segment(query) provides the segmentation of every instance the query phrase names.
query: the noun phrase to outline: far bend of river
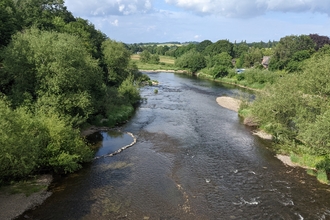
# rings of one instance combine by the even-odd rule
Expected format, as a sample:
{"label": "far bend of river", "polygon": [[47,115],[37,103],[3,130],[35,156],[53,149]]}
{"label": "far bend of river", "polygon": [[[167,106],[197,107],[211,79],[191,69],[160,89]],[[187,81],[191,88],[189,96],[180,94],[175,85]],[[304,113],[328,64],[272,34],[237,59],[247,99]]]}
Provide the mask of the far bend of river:
{"label": "far bend of river", "polygon": [[[188,76],[169,73],[148,73],[150,78],[159,82],[158,86],[141,88],[141,93],[146,99],[137,110],[135,116],[123,127],[124,131],[132,132],[138,139],[134,146],[113,157],[98,159],[78,173],[70,175],[57,181],[52,187],[53,195],[42,205],[34,210],[25,213],[20,219],[27,217],[31,219],[128,219],[147,220],[159,219],[163,220],[262,219],[330,219],[330,187],[319,183],[315,177],[310,176],[301,168],[285,167],[268,148],[272,145],[251,134],[251,129],[243,125],[237,113],[220,107],[216,102],[216,97],[223,95],[237,97],[248,92],[241,89],[198,79]],[[153,93],[158,88],[158,94]]]}

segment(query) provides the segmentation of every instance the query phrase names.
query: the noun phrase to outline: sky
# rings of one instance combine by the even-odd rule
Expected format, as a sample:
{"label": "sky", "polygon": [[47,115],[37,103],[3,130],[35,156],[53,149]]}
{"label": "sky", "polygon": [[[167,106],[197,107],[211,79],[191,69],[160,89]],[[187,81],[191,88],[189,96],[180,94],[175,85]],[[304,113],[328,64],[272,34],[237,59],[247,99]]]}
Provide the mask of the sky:
{"label": "sky", "polygon": [[283,37],[290,35],[315,34],[330,36],[330,0],[157,0],[65,0],[65,4],[75,17],[80,17],[89,21],[98,29],[104,33],[111,39],[125,43],[170,42],[175,41],[182,42],[210,40],[214,42],[225,39],[231,42],[256,42],[273,40],[278,41]]}

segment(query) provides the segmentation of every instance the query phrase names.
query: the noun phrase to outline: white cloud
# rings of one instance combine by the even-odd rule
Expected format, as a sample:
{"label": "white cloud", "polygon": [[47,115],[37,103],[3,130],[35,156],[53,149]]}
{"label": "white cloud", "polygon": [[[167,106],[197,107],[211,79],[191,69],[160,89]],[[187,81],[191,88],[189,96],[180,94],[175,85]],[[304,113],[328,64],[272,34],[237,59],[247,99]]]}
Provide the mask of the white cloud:
{"label": "white cloud", "polygon": [[71,12],[72,11],[75,16],[94,16],[117,15],[127,15],[134,14],[145,13],[151,10],[152,8],[151,0],[95,0],[91,1],[71,0],[65,0],[65,4]]}
{"label": "white cloud", "polygon": [[111,23],[110,21],[111,25],[115,26],[119,26],[119,22],[118,19],[116,19],[112,22]]}
{"label": "white cloud", "polygon": [[325,13],[330,15],[330,0],[165,0],[166,3],[170,4],[175,5],[189,11],[199,14],[205,15],[214,14],[223,16],[228,17],[255,17],[270,11],[285,12],[316,12]]}

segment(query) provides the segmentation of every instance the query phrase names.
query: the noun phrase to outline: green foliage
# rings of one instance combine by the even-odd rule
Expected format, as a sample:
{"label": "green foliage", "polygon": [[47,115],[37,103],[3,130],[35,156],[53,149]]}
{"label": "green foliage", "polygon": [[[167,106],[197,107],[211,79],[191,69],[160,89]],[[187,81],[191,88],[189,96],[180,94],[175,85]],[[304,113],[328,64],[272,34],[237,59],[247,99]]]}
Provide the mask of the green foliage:
{"label": "green foliage", "polygon": [[274,54],[271,59],[269,65],[269,69],[272,70],[280,70],[284,69],[292,57],[296,52],[304,50],[313,51],[315,47],[315,43],[314,42],[310,37],[311,36],[303,35],[298,36],[292,35],[291,36],[287,36],[281,39],[277,45],[274,51]]}
{"label": "green foliage", "polygon": [[238,58],[242,56],[243,54],[248,53],[249,49],[249,46],[245,43],[243,42],[239,44],[234,44],[233,49],[233,56],[236,58]]}
{"label": "green foliage", "polygon": [[18,109],[14,112],[5,101],[1,97],[0,102],[0,176],[0,180],[7,180],[11,178],[17,179],[25,176],[29,174],[37,167],[38,163],[37,164],[41,144],[46,140],[45,129],[40,126],[37,121],[33,120],[30,114],[24,111],[24,109]]}
{"label": "green foliage", "polygon": [[11,37],[16,31],[20,29],[19,21],[19,17],[13,2],[12,0],[2,0],[0,3],[0,47],[5,46],[10,42],[11,38]]}
{"label": "green foliage", "polygon": [[123,98],[121,99],[126,99],[127,102],[131,104],[135,104],[141,99],[137,83],[134,80],[134,76],[131,75],[125,79],[122,83],[118,89],[119,97]]}
{"label": "green foliage", "polygon": [[[330,62],[330,55],[319,52],[311,58],[304,61],[301,68],[301,72],[284,76],[276,83],[258,96],[252,107],[252,112],[259,120],[263,128],[274,135],[277,140],[282,143],[288,140],[293,140],[297,143],[301,143],[315,155],[326,155],[330,153],[330,136],[328,131],[330,130],[330,111],[328,110],[330,105],[328,98],[330,91],[330,80],[327,73],[330,72],[328,63]],[[291,144],[293,152],[298,150],[295,144]]]}
{"label": "green foliage", "polygon": [[176,48],[175,52],[174,50],[174,55],[176,58],[180,57],[185,54],[191,51],[195,51],[196,49],[196,45],[194,44],[190,44],[182,46]]}
{"label": "green foliage", "polygon": [[253,48],[250,48],[248,53],[244,54],[244,62],[243,66],[248,68],[256,66],[260,64],[263,56],[262,51],[261,49],[252,47]]}
{"label": "green foliage", "polygon": [[158,64],[160,60],[160,59],[158,54],[154,54],[152,55],[151,55],[150,59],[150,63],[154,64]]}
{"label": "green foliage", "polygon": [[233,44],[227,40],[219,40],[219,41],[206,47],[203,53],[205,55],[213,56],[221,53],[224,52],[228,53],[231,57],[233,54]]}
{"label": "green foliage", "polygon": [[275,82],[278,77],[274,72],[269,71],[265,70],[254,69],[251,69],[247,70],[243,73],[239,74],[239,80],[242,80],[242,78],[246,80],[248,84],[259,83],[259,84],[263,84],[267,83],[272,84]]}
{"label": "green foliage", "polygon": [[149,51],[146,50],[141,53],[140,54],[140,61],[144,63],[148,63],[150,61],[151,57],[151,55]]}
{"label": "green foliage", "polygon": [[220,78],[218,77],[223,77],[227,76],[229,72],[228,73],[228,69],[227,67],[222,65],[218,65],[218,66],[212,68],[213,75],[213,79]]}
{"label": "green foliage", "polygon": [[227,52],[223,52],[221,53],[216,55],[209,58],[207,65],[209,68],[217,66],[221,66],[227,68],[231,68],[233,67],[232,62],[232,58]]}
{"label": "green foliage", "polygon": [[123,43],[118,42],[108,39],[102,43],[102,50],[104,57],[104,63],[106,67],[107,71],[107,76],[106,80],[108,85],[119,85],[128,77],[129,73],[130,72],[126,69],[129,65],[130,57],[130,52],[128,51]]}
{"label": "green foliage", "polygon": [[205,40],[196,45],[196,51],[202,53],[203,53],[203,52],[207,46],[211,45],[213,43],[209,40]]}
{"label": "green foliage", "polygon": [[53,19],[55,16],[63,18],[67,22],[75,20],[70,12],[65,8],[63,0],[51,0],[47,1],[41,0],[19,0],[15,1],[16,8],[21,18],[21,25],[26,28],[30,27],[34,25],[40,29],[46,30],[50,30],[54,29]]}
{"label": "green foliage", "polygon": [[107,115],[107,120],[106,125],[110,127],[114,126],[119,123],[125,122],[127,120],[132,116],[134,112],[134,108],[130,105],[114,105],[109,108],[106,117]]}
{"label": "green foliage", "polygon": [[91,160],[92,152],[80,137],[78,130],[74,130],[63,120],[55,114],[41,112],[35,115],[27,111],[27,109],[22,107],[12,110],[4,99],[0,99],[0,104],[0,156],[0,180],[18,179],[22,178],[39,170],[53,170],[56,172],[72,172],[81,167],[81,163]]}
{"label": "green foliage", "polygon": [[65,121],[55,114],[45,114],[42,112],[36,115],[41,122],[44,128],[46,128],[48,140],[40,153],[39,166],[49,169],[53,170],[56,172],[63,173],[73,172],[81,168],[81,163],[90,161],[92,157],[92,152],[88,146],[84,142],[80,137],[79,131],[71,128],[70,124],[67,124]]}
{"label": "green foliage", "polygon": [[206,61],[203,55],[195,51],[192,50],[186,53],[176,60],[175,65],[181,68],[186,68],[190,70],[190,71],[194,73],[203,68],[206,67]]}
{"label": "green foliage", "polygon": [[13,40],[4,51],[3,56],[3,71],[0,77],[2,80],[3,86],[8,88],[8,96],[11,100],[14,106],[20,106],[28,99],[33,102],[37,102],[41,105],[49,109],[53,109],[61,115],[68,115],[79,124],[80,118],[86,118],[96,110],[99,104],[96,100],[103,92],[104,88],[102,84],[102,74],[97,61],[91,58],[85,48],[81,47],[81,41],[76,37],[66,34],[48,32],[35,29],[31,29],[14,36]]}
{"label": "green foliage", "polygon": [[321,182],[325,184],[328,184],[329,182],[327,175],[327,172],[324,170],[318,170],[317,173],[317,179]]}
{"label": "green foliage", "polygon": [[302,50],[300,51],[296,51],[298,52],[294,53],[292,57],[285,68],[288,72],[294,72],[301,71],[302,69],[302,68],[303,63],[301,62],[311,57],[311,51],[307,50]]}

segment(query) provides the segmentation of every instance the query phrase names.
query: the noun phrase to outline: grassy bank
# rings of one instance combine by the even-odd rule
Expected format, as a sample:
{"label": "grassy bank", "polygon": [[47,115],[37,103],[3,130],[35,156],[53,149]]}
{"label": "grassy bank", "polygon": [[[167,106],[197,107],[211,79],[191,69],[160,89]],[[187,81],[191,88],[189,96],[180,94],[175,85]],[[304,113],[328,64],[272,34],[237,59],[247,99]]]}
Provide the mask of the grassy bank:
{"label": "grassy bank", "polygon": [[164,56],[159,56],[160,60],[158,64],[149,63],[145,63],[140,61],[140,55],[136,54],[135,54],[131,56],[131,62],[133,62],[137,65],[138,69],[143,70],[151,70],[156,71],[154,70],[159,70],[170,71],[168,70],[179,71],[183,69],[177,67],[174,65],[175,61],[175,59],[174,57]]}

